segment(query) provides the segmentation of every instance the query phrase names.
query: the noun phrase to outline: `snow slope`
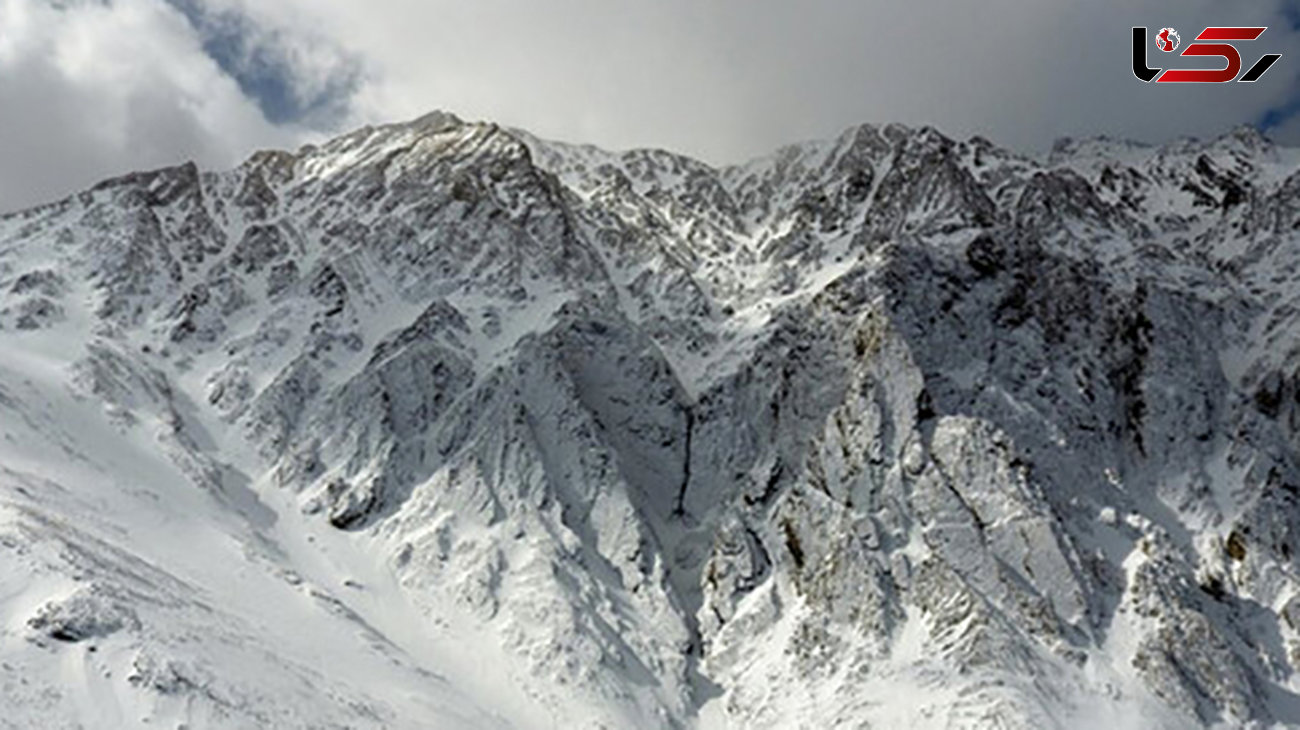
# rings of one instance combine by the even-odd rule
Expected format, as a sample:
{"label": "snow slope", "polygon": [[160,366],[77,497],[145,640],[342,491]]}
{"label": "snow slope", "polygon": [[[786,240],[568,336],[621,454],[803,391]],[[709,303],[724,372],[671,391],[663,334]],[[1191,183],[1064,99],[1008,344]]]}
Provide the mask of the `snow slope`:
{"label": "snow slope", "polygon": [[364,129],[299,152],[260,152],[234,171],[205,172],[190,165],[125,176],[48,206],[0,218],[0,727],[1009,727],[1300,727],[1300,596],[1296,551],[1300,493],[1299,156],[1248,131],[1154,148],[1111,140],[1062,141],[1046,159],[1025,159],[978,139],[956,142],[931,129],[865,126],[722,170],[664,151],[607,152],[435,113],[412,122]]}

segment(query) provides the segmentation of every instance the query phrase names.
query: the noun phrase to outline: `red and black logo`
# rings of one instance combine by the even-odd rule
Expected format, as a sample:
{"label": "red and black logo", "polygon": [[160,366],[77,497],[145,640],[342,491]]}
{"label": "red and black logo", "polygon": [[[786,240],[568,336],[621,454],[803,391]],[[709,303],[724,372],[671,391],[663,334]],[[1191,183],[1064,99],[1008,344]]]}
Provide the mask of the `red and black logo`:
{"label": "red and black logo", "polygon": [[[1241,55],[1232,43],[1207,41],[1255,41],[1268,27],[1209,27],[1196,36],[1195,41],[1187,46],[1179,56],[1202,56],[1222,58],[1227,63],[1224,69],[1174,69],[1148,68],[1147,63],[1147,27],[1132,27],[1132,65],[1134,76],[1143,81],[1195,83],[1256,82],[1282,55],[1276,53],[1266,54],[1257,61],[1238,79],[1242,66]],[[1174,52],[1179,46],[1182,40],[1174,28],[1162,28],[1155,36],[1156,47],[1163,52]]]}

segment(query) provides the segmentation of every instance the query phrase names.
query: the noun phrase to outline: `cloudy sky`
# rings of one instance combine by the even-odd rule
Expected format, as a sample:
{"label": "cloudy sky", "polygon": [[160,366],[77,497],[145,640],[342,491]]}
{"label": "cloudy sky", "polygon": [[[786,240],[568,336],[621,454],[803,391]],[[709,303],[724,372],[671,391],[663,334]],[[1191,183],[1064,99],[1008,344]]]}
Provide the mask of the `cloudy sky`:
{"label": "cloudy sky", "polygon": [[[1023,151],[1045,150],[1056,137],[1107,134],[1157,142],[1184,135],[1211,136],[1243,123],[1259,126],[1279,141],[1300,144],[1300,0],[1182,0],[1179,4],[1149,0],[606,0],[0,0],[0,210],[10,210],[66,194],[109,175],[193,159],[207,166],[229,166],[259,147],[291,147],[366,123],[412,118],[435,108],[527,128],[543,136],[613,147],[662,146],[718,162],[739,161],[789,141],[829,135],[861,121],[931,124],[956,137],[978,134]],[[1187,44],[1206,25],[1268,25],[1261,40],[1241,45],[1246,66],[1265,52],[1281,52],[1284,58],[1257,84],[1194,85],[1142,84],[1129,71],[1132,25],[1176,27]],[[1151,65],[1175,65],[1174,56],[1157,52],[1151,43]]]}

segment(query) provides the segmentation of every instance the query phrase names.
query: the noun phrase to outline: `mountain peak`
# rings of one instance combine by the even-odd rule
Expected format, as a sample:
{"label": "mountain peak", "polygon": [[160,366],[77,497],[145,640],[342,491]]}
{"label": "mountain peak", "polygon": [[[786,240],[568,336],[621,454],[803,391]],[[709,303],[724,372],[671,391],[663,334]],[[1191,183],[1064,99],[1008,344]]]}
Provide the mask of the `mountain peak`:
{"label": "mountain peak", "polygon": [[662,150],[607,152],[437,112],[409,122],[363,128],[295,153],[260,151],[237,169],[205,172],[191,165],[122,177],[55,205],[0,219],[0,595],[3,665],[28,680],[7,685],[6,720],[20,727],[102,725],[105,708],[167,726],[703,727],[714,717],[736,726],[1085,727],[1131,718],[1148,728],[1300,725],[1291,693],[1300,643],[1298,408],[1300,332],[1297,165],[1242,129],[1211,142],[1149,146],[1103,138],[1059,142],[1045,162],[925,127],[862,125],[737,166],[716,167]]}

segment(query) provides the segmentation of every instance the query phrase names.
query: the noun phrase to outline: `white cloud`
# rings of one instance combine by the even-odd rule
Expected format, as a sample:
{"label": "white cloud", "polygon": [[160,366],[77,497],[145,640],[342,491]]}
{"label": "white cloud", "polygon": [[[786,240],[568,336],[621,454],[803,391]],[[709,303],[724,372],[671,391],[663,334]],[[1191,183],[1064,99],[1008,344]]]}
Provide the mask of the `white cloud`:
{"label": "white cloud", "polygon": [[[296,144],[305,133],[269,124],[246,94],[258,91],[243,77],[244,89],[204,52],[205,35],[166,3],[193,3],[238,17],[257,48],[271,51],[284,85],[306,109],[314,97],[339,102],[328,117],[302,120],[337,132],[356,124],[413,117],[436,108],[531,129],[541,135],[618,147],[661,145],[717,161],[737,160],[797,139],[828,135],[863,120],[931,124],[958,137],[977,133],[1019,149],[1044,149],[1056,136],[1104,133],[1158,141],[1185,134],[1212,135],[1288,104],[1300,74],[1300,37],[1286,21],[1283,0],[1243,4],[1188,0],[1174,8],[1155,0],[1097,0],[1088,3],[994,0],[979,3],[933,0],[708,0],[365,0],[98,0],[81,0],[56,11],[49,0],[0,0],[0,209],[66,191],[106,174],[193,158],[208,164],[228,164],[260,144]],[[1285,57],[1260,83],[1184,86],[1141,84],[1129,72],[1129,26],[1182,28],[1185,41],[1206,24],[1258,24],[1272,27],[1245,55],[1279,50]],[[1292,123],[1278,133],[1300,135]]]}
{"label": "white cloud", "polygon": [[[1098,0],[1086,4],[1021,0],[883,2],[879,0],[658,0],[648,3],[577,0],[520,1],[464,0],[285,0],[262,8],[263,16],[336,38],[366,60],[375,75],[356,97],[358,114],[375,120],[412,116],[436,107],[531,128],[541,134],[617,146],[663,145],[717,160],[734,160],[795,139],[830,134],[862,120],[929,124],[958,135],[983,134],[1003,144],[1043,150],[1058,136],[1106,133],[1158,141],[1185,134],[1209,135],[1252,121],[1291,95],[1300,65],[1300,38],[1284,19],[1282,1],[1230,5],[1214,0],[1189,0],[1174,7],[1154,0]],[[1175,25],[1191,32],[1207,25],[1256,23],[1273,27],[1255,46],[1288,54],[1262,82],[1252,85],[1147,85],[1130,75],[1130,25]]]}
{"label": "white cloud", "polygon": [[57,197],[104,177],[146,167],[175,164],[191,158],[211,165],[229,165],[258,144],[284,144],[297,136],[291,131],[275,129],[201,50],[186,20],[155,0],[119,0],[110,5],[96,2],[66,3],[62,8],[33,0],[0,0],[0,153],[0,209],[12,209]]}

